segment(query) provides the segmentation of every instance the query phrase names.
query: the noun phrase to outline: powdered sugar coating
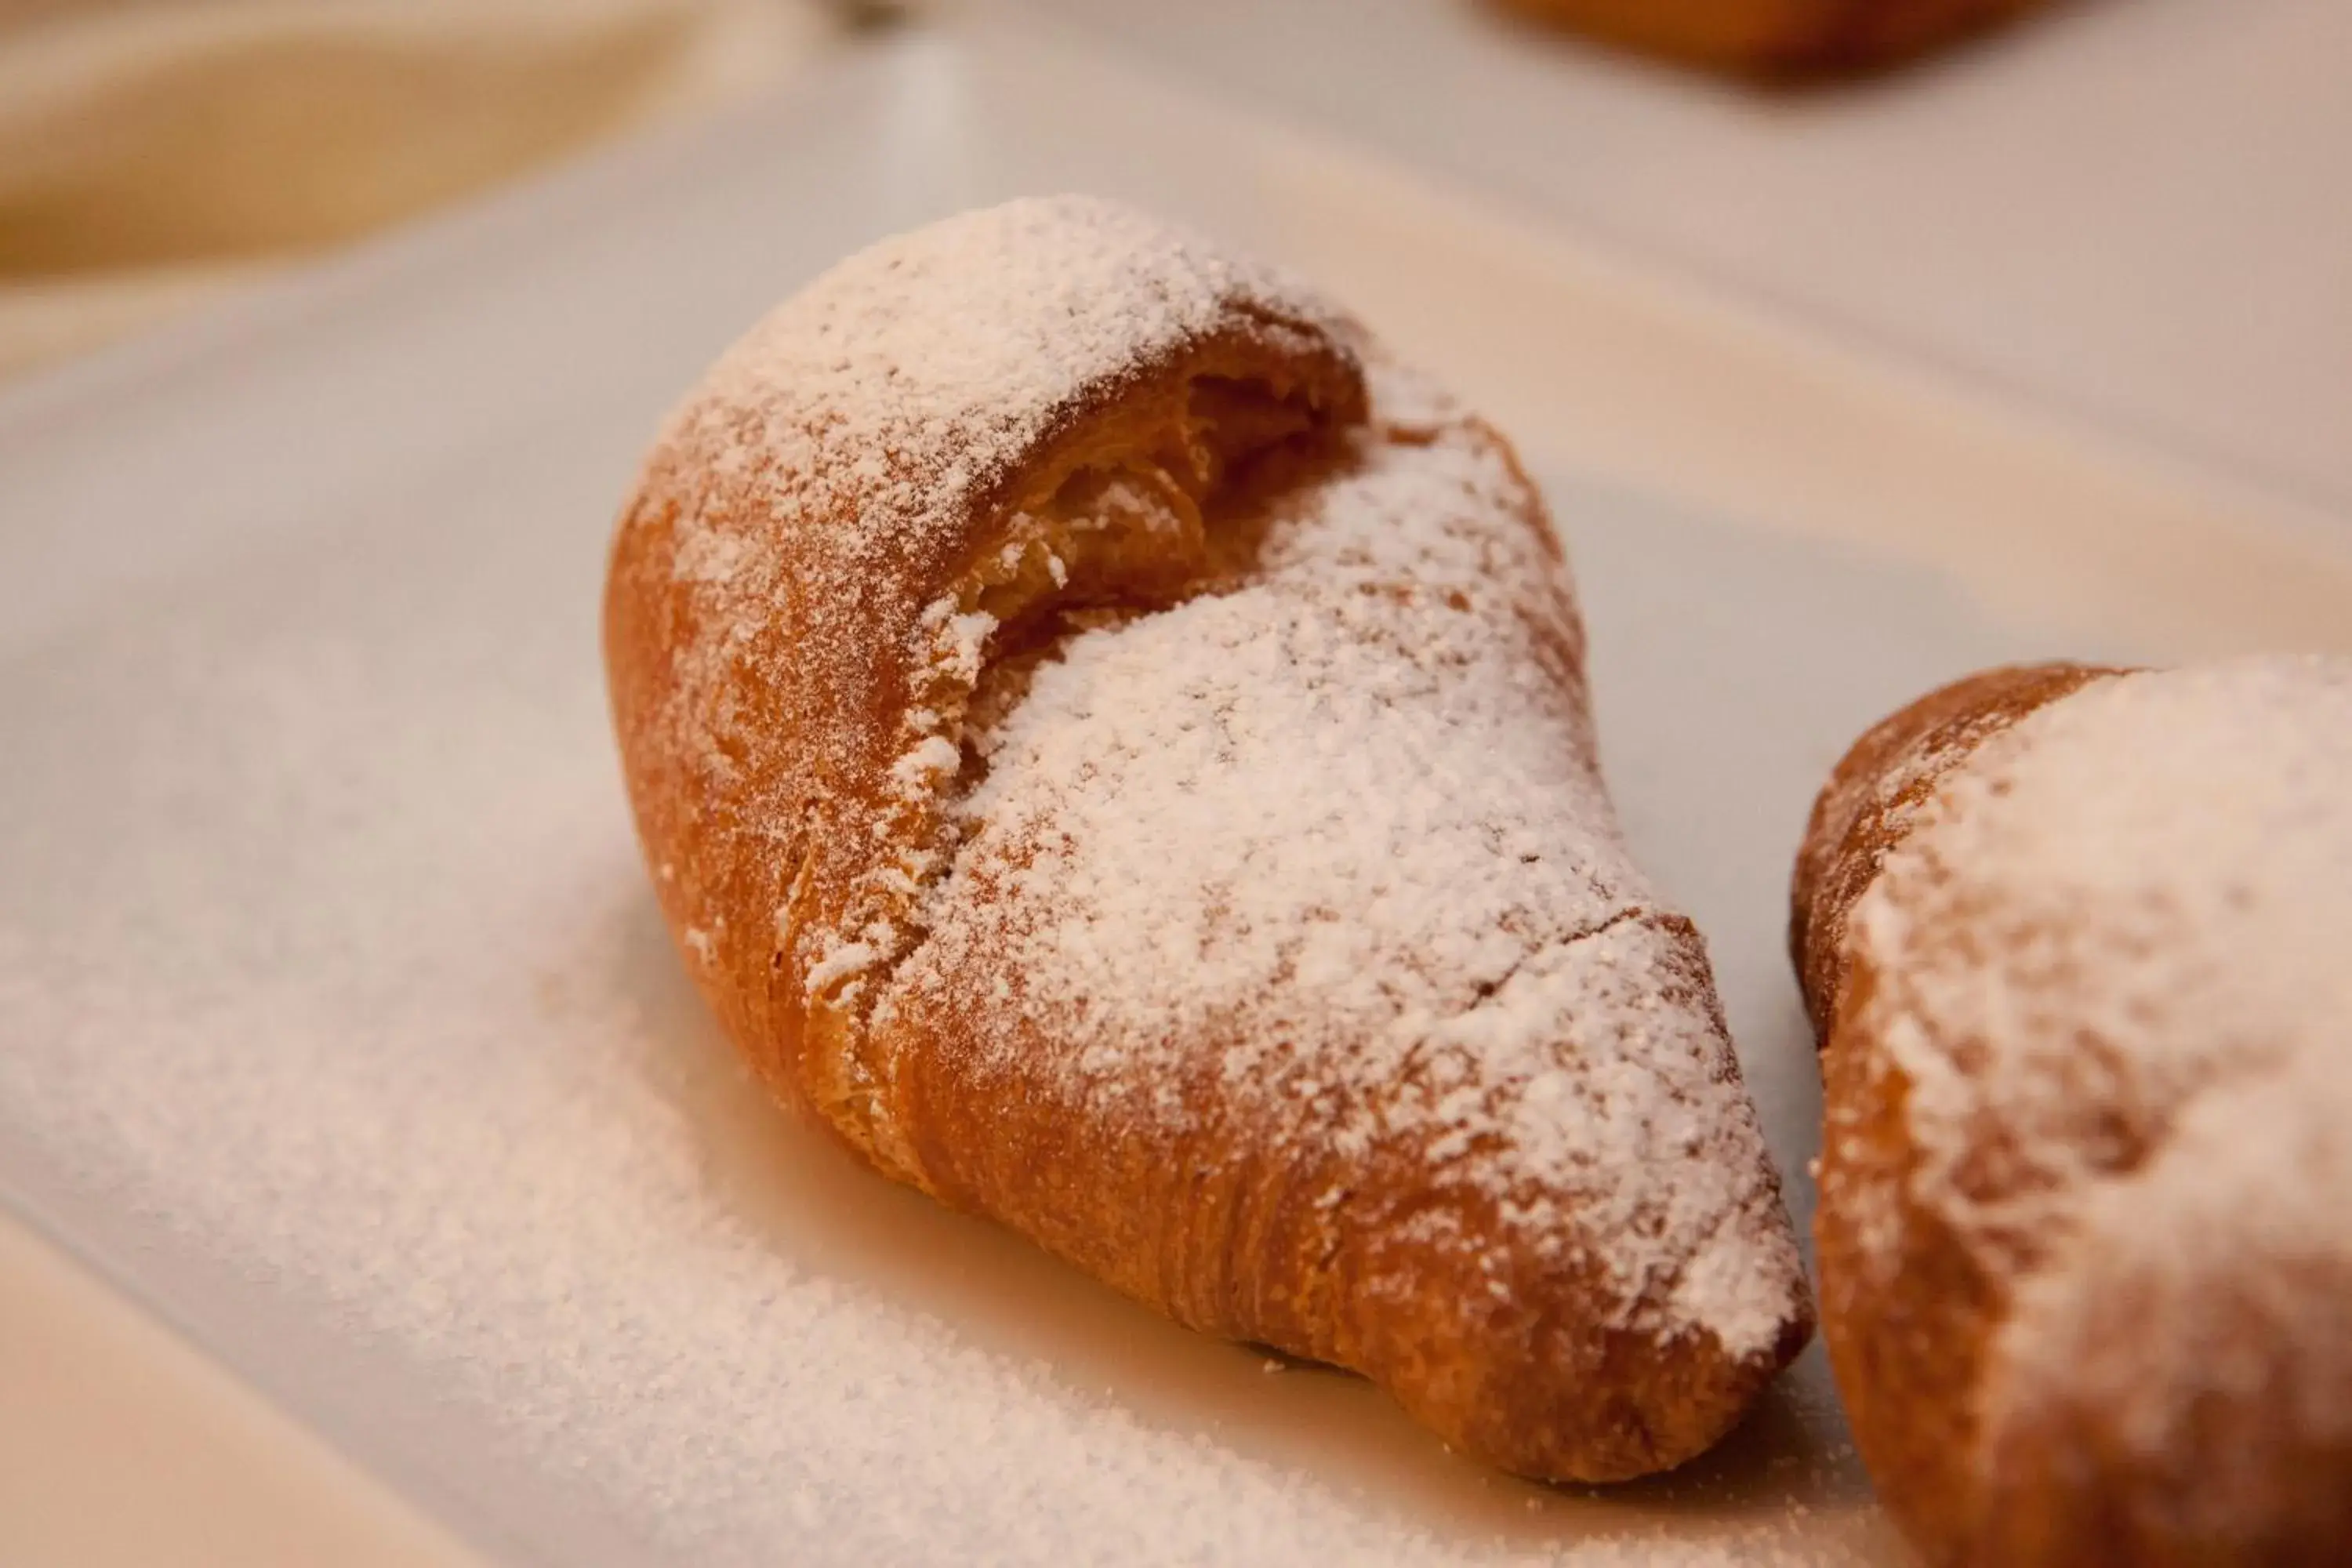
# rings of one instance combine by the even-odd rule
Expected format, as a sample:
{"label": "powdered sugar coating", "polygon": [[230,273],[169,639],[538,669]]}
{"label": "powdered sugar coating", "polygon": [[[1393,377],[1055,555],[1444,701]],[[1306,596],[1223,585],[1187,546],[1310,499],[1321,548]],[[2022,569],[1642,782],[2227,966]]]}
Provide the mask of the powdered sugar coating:
{"label": "powdered sugar coating", "polygon": [[[844,593],[855,592],[856,574],[949,540],[1018,463],[1108,384],[1138,377],[1240,310],[1262,315],[1270,331],[1301,321],[1328,327],[1335,319],[1300,285],[1125,204],[1066,195],[1021,200],[970,212],[897,236],[842,262],[772,311],[721,358],[677,416],[663,441],[689,447],[720,476],[744,475],[776,515],[855,518],[835,552]],[[714,545],[689,531],[680,547],[698,563]]]}
{"label": "powdered sugar coating", "polygon": [[[800,540],[821,557],[793,562],[793,603],[809,656],[834,657],[853,610],[905,592],[908,566],[954,552],[1014,467],[1108,388],[1149,372],[1239,310],[1255,313],[1272,334],[1326,321],[1322,306],[1297,285],[1123,204],[1059,195],[979,209],[887,239],[837,265],[776,309],[724,354],[671,420],[656,447],[656,464],[695,472],[699,503],[677,527],[675,574],[721,593],[738,613],[710,617],[730,631],[782,608],[782,561],[741,528],[775,516],[846,520]],[[699,650],[717,664],[726,648]]]}
{"label": "powdered sugar coating", "polygon": [[[677,798],[734,800],[740,812],[709,829],[721,860],[830,858],[825,881],[861,880],[848,909],[795,929],[734,932],[745,944],[785,937],[809,996],[854,988],[903,951],[906,900],[936,873],[921,820],[953,763],[937,732],[954,719],[921,705],[924,679],[974,680],[993,619],[940,595],[1003,511],[1007,483],[1086,414],[1221,332],[1332,355],[1336,318],[1297,284],[1122,204],[1062,195],[977,210],[884,241],[840,263],[774,310],[724,355],[667,423],[647,464],[632,525],[667,529],[667,579],[678,599],[665,689],[639,721],[650,731],[641,750],[682,774]],[[875,822],[862,783],[879,757],[894,781],[894,816]],[[751,687],[776,692],[781,710],[745,706]],[[699,929],[716,921],[695,908],[686,922]],[[707,962],[725,967],[724,942]]]}
{"label": "powdered sugar coating", "polygon": [[[1786,1330],[1804,1288],[1753,1111],[1735,1072],[1694,941],[1628,859],[1602,789],[1582,690],[1580,632],[1563,570],[1502,447],[1415,375],[1376,367],[1373,419],[1340,471],[1286,496],[1247,584],[1076,632],[971,742],[990,771],[957,811],[965,840],[922,913],[925,931],[877,1010],[877,1032],[902,1011],[949,1003],[982,973],[1017,976],[1022,1006],[1066,1054],[1046,1093],[1125,1125],[1182,1128],[1192,1112],[1177,1089],[1208,1063],[1223,1105],[1242,1104],[1299,1150],[1338,1153],[1328,1202],[1376,1154],[1409,1150],[1428,1196],[1418,1223],[1447,1232],[1456,1187],[1498,1205],[1518,1246],[1591,1263],[1624,1328],[1714,1334],[1735,1359],[1764,1353]],[[1495,1236],[1446,1236],[1433,1244],[1492,1249]]]}
{"label": "powdered sugar coating", "polygon": [[[2273,1284],[2310,1267],[2340,1279],[2352,1262],[2352,662],[2272,658],[2099,680],[2024,718],[1947,777],[1853,917],[1855,949],[1877,980],[1859,1024],[1905,1079],[1908,1133],[1920,1157],[1910,1196],[1943,1219],[2012,1295],[1995,1352],[1984,1434],[2096,1367],[2118,1290],[2137,1305],[2129,1375],[2108,1393],[2150,1453],[2181,1437],[2201,1392],[2228,1384],[2226,1293],[2250,1280],[2283,1342],[2324,1345],[2342,1340],[2341,1299]],[[1897,1238],[1890,1194],[1863,1232],[1887,1268]]]}

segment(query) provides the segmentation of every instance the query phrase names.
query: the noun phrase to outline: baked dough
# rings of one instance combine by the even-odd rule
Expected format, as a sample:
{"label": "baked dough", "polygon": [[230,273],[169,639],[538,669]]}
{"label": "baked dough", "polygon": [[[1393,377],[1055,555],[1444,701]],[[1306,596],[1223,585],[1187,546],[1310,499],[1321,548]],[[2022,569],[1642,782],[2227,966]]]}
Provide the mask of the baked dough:
{"label": "baked dough", "polygon": [[1503,4],[1540,19],[1567,26],[1612,43],[1738,75],[1780,77],[1844,73],[1892,65],[2034,9],[2048,0],[1502,0]]}
{"label": "baked dough", "polygon": [[1777,1181],[1726,1037],[1701,939],[1628,862],[1597,771],[1570,580],[1540,502],[1503,440],[1297,285],[1118,205],[1060,197],[971,213],[855,256],[789,301],[724,357],[660,436],[619,529],[605,607],[608,669],[629,791],[665,910],[703,993],[761,1074],[887,1174],[1006,1225],[1186,1325],[1366,1373],[1457,1447],[1534,1477],[1605,1481],[1674,1466],[1716,1441],[1811,1333],[1810,1304]]}
{"label": "baked dough", "polygon": [[1824,1044],[1826,1113],[1816,1233],[1825,1337],[1859,1447],[1885,1500],[1933,1563],[1960,1564],[2315,1564],[2352,1559],[2352,659],[2273,658],[2158,673],[2050,666],[1989,671],[1927,697],[1865,735],[1837,770],[1815,811],[1795,879],[1794,952]]}

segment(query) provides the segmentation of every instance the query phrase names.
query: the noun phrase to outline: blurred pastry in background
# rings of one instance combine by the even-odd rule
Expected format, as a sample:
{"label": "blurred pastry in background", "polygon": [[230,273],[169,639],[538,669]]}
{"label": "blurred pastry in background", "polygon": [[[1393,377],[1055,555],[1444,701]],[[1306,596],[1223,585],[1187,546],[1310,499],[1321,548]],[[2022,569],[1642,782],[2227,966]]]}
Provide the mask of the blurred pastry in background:
{"label": "blurred pastry in background", "polygon": [[1610,43],[1735,74],[1774,79],[1853,73],[1894,65],[2047,4],[2049,0],[1498,0],[1519,13],[1576,29]]}

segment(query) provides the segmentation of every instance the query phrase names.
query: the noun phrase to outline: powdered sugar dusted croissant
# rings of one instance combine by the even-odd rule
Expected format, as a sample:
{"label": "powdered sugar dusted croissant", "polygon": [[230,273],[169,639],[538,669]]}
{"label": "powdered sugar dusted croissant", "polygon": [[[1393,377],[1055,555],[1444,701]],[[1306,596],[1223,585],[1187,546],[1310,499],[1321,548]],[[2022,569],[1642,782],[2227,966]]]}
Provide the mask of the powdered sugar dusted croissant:
{"label": "powdered sugar dusted croissant", "polygon": [[2310,1563],[2352,1562],[2352,659],[2273,658],[2158,673],[2053,666],[1990,671],[1925,698],[1858,742],[1824,793],[1799,865],[1794,926],[1798,962],[1824,1037],[1827,1104],[1817,1235],[1825,1335],[1862,1453],[1887,1501],[1934,1562],[1988,1565]]}
{"label": "powdered sugar dusted croissant", "polygon": [[1361,333],[1296,286],[1121,206],[1067,197],[971,213],[853,257],[782,308],[725,357],[661,436],[619,530],[607,600],[606,651],[628,784],[664,907],[704,993],[758,1068],[887,1174],[1008,1225],[1184,1324],[1365,1372],[1457,1446],[1528,1475],[1603,1480],[1673,1466],[1715,1441],[1810,1333],[1810,1307],[1778,1185],[1726,1038],[1701,941],[1628,863],[1597,773],[1570,582],[1539,502],[1502,439],[1406,373],[1365,369]]}

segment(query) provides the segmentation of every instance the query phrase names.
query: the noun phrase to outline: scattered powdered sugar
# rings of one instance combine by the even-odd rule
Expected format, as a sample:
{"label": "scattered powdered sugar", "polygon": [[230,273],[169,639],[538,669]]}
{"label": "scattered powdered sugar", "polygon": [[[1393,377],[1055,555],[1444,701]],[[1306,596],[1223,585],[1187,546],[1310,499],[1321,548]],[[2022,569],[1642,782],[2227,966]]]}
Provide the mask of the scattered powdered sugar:
{"label": "scattered powdered sugar", "polygon": [[[2099,680],[2029,715],[1948,776],[1853,914],[1854,939],[1878,978],[1868,1017],[1910,1086],[1906,1108],[1921,1159],[1915,1194],[1951,1222],[2015,1293],[2000,1343],[2001,1398],[2027,1404],[2121,1330],[2134,1348],[2114,1399],[2153,1448],[2190,1422],[2199,1393],[2231,1376],[2221,1323],[2231,1290],[2269,1293],[2263,1310],[2286,1343],[2326,1344],[2342,1340],[2340,1284],[2352,1270],[2352,661],[2279,657]],[[2306,1268],[2336,1284],[2297,1290],[2289,1281]],[[2116,1301],[2133,1303],[2129,1325],[2114,1321]]]}
{"label": "scattered powdered sugar", "polygon": [[[981,700],[968,741],[988,771],[955,810],[963,842],[920,912],[924,932],[881,999],[876,1027],[998,975],[1065,1055],[1053,1093],[1118,1126],[1183,1121],[1179,1095],[1207,1040],[1226,1102],[1251,1105],[1300,1146],[1364,1162],[1381,1149],[1407,1149],[1433,1191],[1422,1224],[1451,1223],[1442,1194],[1458,1184],[1494,1198],[1527,1249],[1574,1249],[1597,1263],[1625,1321],[1664,1333],[1711,1330],[1735,1358],[1764,1352],[1784,1330],[1802,1285],[1753,1113],[1675,926],[1625,854],[1598,775],[1566,579],[1499,445],[1426,393],[1406,401],[1412,436],[1364,432],[1343,468],[1286,496],[1246,584],[1078,630],[1031,669],[1012,700]],[[1385,367],[1375,375],[1374,422],[1394,430],[1388,396],[1413,383]]]}
{"label": "scattered powdered sugar", "polygon": [[[1007,1238],[868,1175],[741,1080],[663,935],[621,799],[593,640],[597,530],[645,430],[642,337],[542,330],[549,363],[591,368],[478,428],[422,421],[397,475],[340,468],[282,543],[226,549],[0,644],[0,1182],[364,1459],[457,1500],[520,1560],[569,1564],[988,1562],[1736,1564],[1898,1560],[1856,1479],[1822,1380],[1752,1429],[1719,1470],[1603,1499],[1529,1489],[1448,1459],[1370,1391],[1313,1373],[1265,1379],[1244,1353],[1187,1337]],[[1621,631],[1622,740],[1642,724],[1694,821],[1722,787],[1721,757],[1695,738],[1738,723],[1686,688],[1696,638],[1811,616],[1817,578],[1862,605],[1903,602],[1904,578],[1859,574],[1843,557],[1797,552],[1759,581],[1715,585],[1691,622]],[[239,370],[280,400],[331,362],[337,379],[384,374],[375,307],[439,340],[472,328],[380,298],[357,318],[305,320],[302,341]],[[1754,762],[1790,797],[1810,786],[1796,735],[1843,665],[1815,648],[1810,673],[1770,683]],[[1584,526],[1662,583],[1744,536],[1602,508]],[[191,513],[242,514],[286,500],[263,437],[182,475]],[[685,583],[737,598],[773,590],[740,537],[685,521],[673,564]],[[707,331],[648,252],[613,228],[649,331]],[[58,487],[91,532],[134,543],[186,521],[179,510],[123,513],[112,489]],[[182,471],[126,407],[121,462]],[[572,266],[552,249],[518,261],[515,297]],[[1761,923],[1725,920],[1721,931],[1763,973]],[[677,246],[739,242],[674,206]],[[710,456],[750,487],[749,457],[722,442]],[[1809,1054],[1766,1052],[1765,1068],[1811,1075]],[[1759,1019],[1782,997],[1754,986]]]}
{"label": "scattered powdered sugar", "polygon": [[1248,1352],[1206,1343],[1100,1291],[1029,1247],[866,1173],[742,1081],[664,937],[621,798],[590,625],[600,564],[581,520],[601,512],[614,479],[578,460],[639,435],[628,410],[429,476],[376,513],[271,552],[245,552],[5,663],[0,723],[13,748],[0,781],[0,1183],[39,1200],[205,1342],[262,1373],[361,1455],[459,1500],[517,1560],[576,1565],[998,1563],[1820,1563],[1824,1531],[1878,1561],[1870,1517],[1832,1495],[1826,1526],[1810,1460],[1678,1504],[1542,1494],[1447,1459],[1370,1392],[1313,1374],[1265,1379]]}

